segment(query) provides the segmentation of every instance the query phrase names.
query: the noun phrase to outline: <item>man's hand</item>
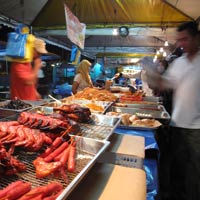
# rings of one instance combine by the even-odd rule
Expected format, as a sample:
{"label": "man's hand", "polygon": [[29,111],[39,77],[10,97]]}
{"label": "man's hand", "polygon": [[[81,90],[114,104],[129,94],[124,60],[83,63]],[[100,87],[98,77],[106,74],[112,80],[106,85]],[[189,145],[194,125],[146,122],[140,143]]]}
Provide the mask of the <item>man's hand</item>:
{"label": "man's hand", "polygon": [[116,73],[114,76],[115,79],[117,79],[121,77],[122,77],[122,73]]}

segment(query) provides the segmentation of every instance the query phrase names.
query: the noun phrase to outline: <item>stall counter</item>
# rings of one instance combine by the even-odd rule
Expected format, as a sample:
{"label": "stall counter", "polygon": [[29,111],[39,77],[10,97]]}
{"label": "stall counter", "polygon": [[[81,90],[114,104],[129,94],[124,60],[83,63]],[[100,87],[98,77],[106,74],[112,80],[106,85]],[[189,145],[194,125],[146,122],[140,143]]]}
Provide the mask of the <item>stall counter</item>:
{"label": "stall counter", "polygon": [[[67,199],[72,200],[76,200],[81,198],[83,200],[95,200],[99,199],[104,200],[122,200],[120,199],[129,200],[146,200],[146,175],[143,169],[128,167],[121,165],[111,164],[109,161],[102,163],[97,162],[94,166],[88,173],[85,177],[70,195]],[[140,136],[123,135],[115,134],[111,137],[111,144],[105,153],[112,152],[127,155],[131,155],[144,159],[144,138]]]}

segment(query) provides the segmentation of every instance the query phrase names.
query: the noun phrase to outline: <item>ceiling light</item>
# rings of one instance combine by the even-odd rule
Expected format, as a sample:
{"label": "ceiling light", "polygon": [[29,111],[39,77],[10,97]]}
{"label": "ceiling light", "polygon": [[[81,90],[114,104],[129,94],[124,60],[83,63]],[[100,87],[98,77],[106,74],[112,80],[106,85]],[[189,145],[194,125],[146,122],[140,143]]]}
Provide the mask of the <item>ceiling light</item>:
{"label": "ceiling light", "polygon": [[164,46],[169,46],[169,44],[167,40],[166,40],[164,44]]}
{"label": "ceiling light", "polygon": [[136,63],[141,59],[137,58],[131,58],[130,61],[132,63]]}
{"label": "ceiling light", "polygon": [[167,53],[165,52],[163,52],[163,57],[166,57],[167,55]]}
{"label": "ceiling light", "polygon": [[118,29],[114,28],[116,29],[113,29],[112,35],[118,35]]}
{"label": "ceiling light", "polygon": [[164,51],[163,47],[161,47],[159,51],[162,52]]}

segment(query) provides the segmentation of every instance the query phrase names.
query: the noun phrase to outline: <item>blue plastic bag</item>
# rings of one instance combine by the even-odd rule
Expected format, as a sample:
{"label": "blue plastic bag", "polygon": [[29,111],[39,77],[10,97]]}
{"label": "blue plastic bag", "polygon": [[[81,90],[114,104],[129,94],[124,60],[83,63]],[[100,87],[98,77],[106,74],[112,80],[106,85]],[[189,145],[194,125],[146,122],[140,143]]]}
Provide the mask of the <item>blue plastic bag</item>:
{"label": "blue plastic bag", "polygon": [[26,46],[29,30],[29,29],[26,25],[22,24],[20,24],[16,27],[15,32],[8,33],[8,40],[6,48],[6,55],[11,57],[18,58],[25,58],[26,56]]}
{"label": "blue plastic bag", "polygon": [[72,46],[70,60],[70,62],[74,62],[76,59],[77,52],[78,50],[77,46],[73,45]]}
{"label": "blue plastic bag", "polygon": [[25,49],[27,38],[27,34],[23,34],[15,32],[12,32],[8,34],[8,40],[6,50],[6,55],[12,57],[23,58],[25,57],[25,53],[26,53]]}

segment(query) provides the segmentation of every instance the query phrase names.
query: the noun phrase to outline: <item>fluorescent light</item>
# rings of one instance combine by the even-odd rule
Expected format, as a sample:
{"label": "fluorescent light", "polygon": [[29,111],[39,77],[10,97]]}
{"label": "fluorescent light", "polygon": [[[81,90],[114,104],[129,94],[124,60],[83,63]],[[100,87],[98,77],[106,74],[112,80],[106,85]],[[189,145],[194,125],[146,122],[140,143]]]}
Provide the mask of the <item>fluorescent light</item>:
{"label": "fluorescent light", "polygon": [[132,63],[136,63],[141,59],[137,58],[131,58],[130,61]]}
{"label": "fluorescent light", "polygon": [[169,44],[167,40],[166,40],[164,44],[164,46],[169,46]]}
{"label": "fluorescent light", "polygon": [[167,55],[167,53],[165,52],[163,52],[163,57],[166,57]]}
{"label": "fluorescent light", "polygon": [[112,34],[114,35],[118,35],[118,29],[115,28],[115,30],[114,28]]}

